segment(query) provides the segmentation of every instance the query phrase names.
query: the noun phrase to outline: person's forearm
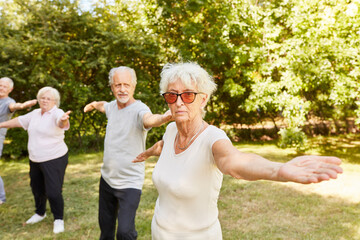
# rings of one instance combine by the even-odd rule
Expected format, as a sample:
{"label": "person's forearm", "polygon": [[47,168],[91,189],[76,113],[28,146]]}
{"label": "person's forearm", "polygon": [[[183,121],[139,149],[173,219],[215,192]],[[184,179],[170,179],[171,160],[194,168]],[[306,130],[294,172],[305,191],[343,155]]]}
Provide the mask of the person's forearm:
{"label": "person's forearm", "polygon": [[151,147],[137,156],[133,161],[134,163],[146,161],[145,160],[152,156],[160,156],[163,146],[164,143],[163,140],[160,140]]}
{"label": "person's forearm", "polygon": [[286,182],[289,181],[306,184],[319,182],[331,179],[335,179],[337,175],[343,172],[342,168],[338,165],[342,164],[340,158],[328,156],[299,156],[285,163],[276,162],[270,161],[256,154],[250,153],[242,153],[235,148],[230,141],[222,139],[213,144],[213,155],[217,166],[223,174],[227,174],[239,179],[252,180],[269,180]]}
{"label": "person's forearm", "polygon": [[103,101],[96,101],[92,103],[93,107],[97,110],[101,109],[103,107],[104,103]]}
{"label": "person's forearm", "polygon": [[99,111],[104,113],[105,111],[105,110],[104,106],[106,102],[104,101],[95,101],[93,102],[92,102],[88,104],[84,107],[84,112],[88,112],[93,110],[95,109]]}
{"label": "person's forearm", "polygon": [[149,152],[149,156],[160,156],[161,152],[162,152],[163,144],[164,144],[163,140],[161,140],[157,142],[150,148],[147,150],[151,150]]}
{"label": "person's forearm", "polygon": [[35,99],[31,100],[29,100],[23,103],[13,103],[9,104],[9,109],[12,113],[13,112],[17,110],[21,110],[27,108],[29,108],[33,106],[37,103],[37,100]]}
{"label": "person's forearm", "polygon": [[19,121],[18,122],[18,118],[15,118],[8,121],[2,122],[0,124],[0,128],[10,128],[21,127],[21,125]]}
{"label": "person's forearm", "polygon": [[14,103],[12,107],[13,108],[9,110],[13,111],[20,110],[24,108],[23,106],[25,105],[22,103]]}
{"label": "person's forearm", "polygon": [[145,128],[157,127],[162,125],[172,120],[173,120],[172,114],[170,110],[168,110],[163,114],[158,114],[146,113],[143,118],[143,124]]}
{"label": "person's forearm", "polygon": [[256,154],[250,153],[244,153],[238,152],[237,157],[228,162],[232,165],[229,169],[228,174],[236,178],[240,179],[251,180],[249,181],[256,180],[265,180],[284,181],[284,179],[279,179],[278,172],[283,163],[273,162],[266,159]]}
{"label": "person's forearm", "polygon": [[224,139],[218,141],[214,143],[213,148],[213,152],[215,161],[217,166],[223,174],[226,174],[238,179],[253,180],[258,180],[262,179],[267,180],[284,181],[283,179],[279,179],[279,170],[283,163],[279,163],[270,161],[264,158],[259,155],[251,153],[244,153],[235,148],[230,141]]}
{"label": "person's forearm", "polygon": [[157,114],[153,114],[150,116],[148,116],[144,122],[144,126],[145,128],[158,127],[167,122],[166,119],[164,119],[163,115]]}

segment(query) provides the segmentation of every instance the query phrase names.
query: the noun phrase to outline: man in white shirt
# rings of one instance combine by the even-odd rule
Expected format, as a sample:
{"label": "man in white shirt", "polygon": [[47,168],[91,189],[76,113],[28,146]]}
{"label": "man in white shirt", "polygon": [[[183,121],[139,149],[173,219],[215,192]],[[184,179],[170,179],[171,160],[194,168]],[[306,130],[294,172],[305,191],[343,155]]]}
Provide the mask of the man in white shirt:
{"label": "man in white shirt", "polygon": [[139,204],[145,172],[145,167],[144,163],[132,163],[132,160],[139,154],[145,150],[145,143],[147,132],[150,128],[159,126],[173,119],[169,110],[164,115],[152,114],[149,108],[139,100],[134,99],[134,93],[137,81],[135,71],[131,68],[123,66],[111,69],[109,76],[109,83],[116,100],[110,102],[96,101],[85,106],[84,113],[95,109],[106,114],[108,120],[105,138],[103,164],[101,170],[101,174],[99,194],[99,223],[101,231],[100,239],[115,239],[115,233],[116,219],[118,219],[118,225],[116,235],[117,239],[137,239],[137,234],[135,227],[135,215]]}
{"label": "man in white shirt", "polygon": [[[16,103],[13,99],[8,96],[13,89],[14,84],[11,78],[6,77],[2,77],[4,78],[0,78],[0,122],[4,122],[10,119],[15,111],[31,107],[37,103],[37,100],[33,100],[27,101],[23,103]],[[0,130],[0,158],[2,155],[3,145],[5,138],[7,130],[5,127]],[[4,185],[0,175],[0,205],[6,201]]]}

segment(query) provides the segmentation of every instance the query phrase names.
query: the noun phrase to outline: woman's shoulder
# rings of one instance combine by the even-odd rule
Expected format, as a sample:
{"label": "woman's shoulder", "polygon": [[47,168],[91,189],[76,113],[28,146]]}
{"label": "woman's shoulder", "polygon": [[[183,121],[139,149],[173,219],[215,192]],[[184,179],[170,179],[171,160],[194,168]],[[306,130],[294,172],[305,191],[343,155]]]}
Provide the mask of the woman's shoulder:
{"label": "woman's shoulder", "polygon": [[220,128],[213,125],[209,125],[208,128],[209,132],[214,133],[222,133],[226,135],[225,131],[221,129]]}
{"label": "woman's shoulder", "polygon": [[50,113],[52,113],[56,116],[61,115],[61,116],[65,113],[63,112],[65,111],[60,108],[56,106],[54,106],[54,107],[51,111],[50,109]]}
{"label": "woman's shoulder", "polygon": [[225,131],[213,125],[209,125],[206,132],[206,138],[210,141],[212,142],[214,139],[218,139],[214,141],[216,141],[222,139],[229,139]]}
{"label": "woman's shoulder", "polygon": [[171,135],[176,134],[177,130],[177,127],[175,122],[170,122],[166,127],[165,134],[164,132],[163,138],[167,138],[165,137]]}
{"label": "woman's shoulder", "polygon": [[39,108],[35,109],[29,112],[22,115],[18,116],[19,119],[31,119],[35,116],[40,115],[41,111],[41,110],[42,109]]}
{"label": "woman's shoulder", "polygon": [[[27,113],[27,114],[36,114],[36,113],[40,113],[41,112],[41,108],[38,108],[31,111],[31,112]],[[25,114],[26,115],[26,114]]]}
{"label": "woman's shoulder", "polygon": [[166,128],[176,128],[176,123],[173,121],[169,123]]}

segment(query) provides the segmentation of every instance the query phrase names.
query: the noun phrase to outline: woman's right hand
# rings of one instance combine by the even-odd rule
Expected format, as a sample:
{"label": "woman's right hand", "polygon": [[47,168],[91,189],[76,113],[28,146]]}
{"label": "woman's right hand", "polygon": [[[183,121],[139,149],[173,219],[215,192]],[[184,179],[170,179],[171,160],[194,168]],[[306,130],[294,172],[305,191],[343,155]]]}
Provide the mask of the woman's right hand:
{"label": "woman's right hand", "polygon": [[149,158],[149,157],[154,156],[160,156],[160,155],[162,151],[163,145],[164,144],[163,140],[161,140],[157,142],[151,147],[145,151],[141,153],[132,161],[133,163],[142,162]]}
{"label": "woman's right hand", "polygon": [[132,161],[133,163],[142,162],[149,158],[150,157],[147,153],[147,151],[145,151],[141,153]]}

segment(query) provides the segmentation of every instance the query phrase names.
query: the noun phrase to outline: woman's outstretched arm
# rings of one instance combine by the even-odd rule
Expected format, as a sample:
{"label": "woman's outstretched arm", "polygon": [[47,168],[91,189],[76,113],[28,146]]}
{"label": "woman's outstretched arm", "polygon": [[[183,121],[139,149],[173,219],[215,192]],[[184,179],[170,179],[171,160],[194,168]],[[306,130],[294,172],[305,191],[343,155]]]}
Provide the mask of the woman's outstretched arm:
{"label": "woman's outstretched arm", "polygon": [[139,162],[145,161],[147,159],[152,156],[160,156],[163,146],[164,142],[165,141],[161,140],[157,142],[151,147],[137,156],[133,161],[134,163]]}
{"label": "woman's outstretched arm", "polygon": [[0,123],[0,128],[11,128],[22,127],[18,119],[19,118],[16,118],[3,122]]}
{"label": "woman's outstretched arm", "polygon": [[230,141],[226,140],[219,140],[213,144],[212,150],[216,164],[221,171],[225,174],[227,174],[239,179],[252,180],[261,180],[259,179],[288,182],[289,181],[306,184],[320,182],[326,180],[337,178],[337,175],[343,172],[342,168],[339,165],[341,164],[341,160],[336,157],[320,156],[303,156],[297,157],[285,163],[276,162],[270,161],[256,154],[250,153],[243,153],[234,147]]}

